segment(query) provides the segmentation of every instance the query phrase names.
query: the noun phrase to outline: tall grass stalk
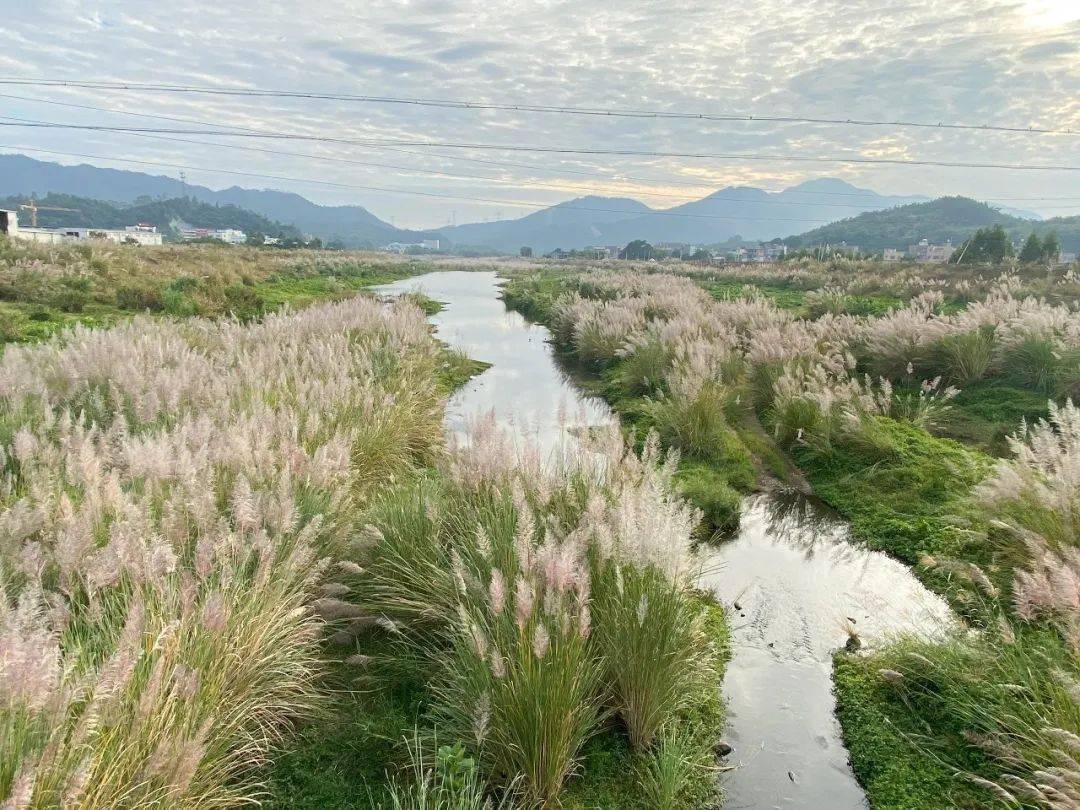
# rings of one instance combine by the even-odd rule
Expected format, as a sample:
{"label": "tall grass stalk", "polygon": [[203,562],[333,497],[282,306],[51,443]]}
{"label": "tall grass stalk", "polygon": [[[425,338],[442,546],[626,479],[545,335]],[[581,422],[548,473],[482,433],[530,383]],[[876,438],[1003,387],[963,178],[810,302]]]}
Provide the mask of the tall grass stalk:
{"label": "tall grass stalk", "polygon": [[224,807],[250,803],[257,794],[258,772],[294,718],[310,714],[320,701],[315,686],[322,621],[315,611],[334,613],[334,599],[314,600],[328,561],[356,531],[357,508],[383,484],[431,456],[439,441],[440,398],[434,383],[439,354],[420,311],[406,304],[385,307],[370,299],[353,299],[244,325],[233,321],[165,322],[139,318],[110,330],[77,329],[62,338],[35,347],[8,347],[0,362],[0,533],[0,795],[11,807]]}

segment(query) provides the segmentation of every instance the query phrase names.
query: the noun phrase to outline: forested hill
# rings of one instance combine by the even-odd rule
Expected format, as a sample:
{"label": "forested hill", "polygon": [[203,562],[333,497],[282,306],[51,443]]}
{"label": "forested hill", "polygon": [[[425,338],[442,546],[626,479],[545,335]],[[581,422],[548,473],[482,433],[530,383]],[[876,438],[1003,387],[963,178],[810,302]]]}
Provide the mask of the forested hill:
{"label": "forested hill", "polygon": [[[116,203],[72,195],[52,193],[37,200],[38,206],[77,209],[73,212],[40,210],[38,214],[38,227],[66,227],[120,228],[138,223],[154,224],[165,235],[173,233],[177,223],[182,222],[194,227],[219,229],[234,228],[249,234],[256,233],[278,237],[301,237],[300,232],[294,227],[281,224],[255,213],[233,205],[214,205],[188,198],[163,199],[157,200],[141,199],[131,204]],[[30,200],[26,197],[15,196],[0,199],[0,208],[16,209]],[[30,211],[19,210],[20,223],[25,226],[30,225]]]}
{"label": "forested hill", "polygon": [[1038,221],[1027,220],[1012,216],[983,203],[964,197],[944,197],[930,202],[911,204],[864,214],[832,223],[784,240],[790,247],[797,248],[845,242],[870,252],[880,251],[886,248],[904,248],[924,238],[935,244],[949,240],[958,245],[982,227],[1001,225],[1014,240],[1021,240],[1033,231],[1040,235],[1053,231],[1057,232],[1064,251],[1080,250],[1080,216],[1061,217]]}

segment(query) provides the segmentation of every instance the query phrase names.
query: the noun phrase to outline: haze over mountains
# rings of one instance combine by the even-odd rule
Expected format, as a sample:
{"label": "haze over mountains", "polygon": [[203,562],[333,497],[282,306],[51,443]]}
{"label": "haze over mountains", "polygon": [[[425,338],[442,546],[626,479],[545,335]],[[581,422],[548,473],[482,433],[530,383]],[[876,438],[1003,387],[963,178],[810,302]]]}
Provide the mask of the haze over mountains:
{"label": "haze over mountains", "polygon": [[[635,239],[712,245],[738,236],[748,240],[768,240],[796,235],[861,214],[929,200],[926,196],[885,195],[833,178],[814,179],[775,193],[752,187],[729,187],[697,200],[659,211],[631,198],[588,196],[561,203],[516,219],[467,224],[430,231],[399,230],[359,205],[321,206],[295,193],[234,187],[221,190],[182,184],[177,178],[82,165],[68,166],[40,161],[22,155],[0,154],[0,196],[63,193],[130,204],[141,198],[173,198],[185,195],[210,204],[238,206],[327,241],[341,241],[346,247],[379,246],[393,241],[412,242],[436,236],[454,244],[511,253],[526,245],[539,252],[599,245],[623,245]],[[1000,207],[1002,213],[1026,219],[1042,219],[1035,213]]]}

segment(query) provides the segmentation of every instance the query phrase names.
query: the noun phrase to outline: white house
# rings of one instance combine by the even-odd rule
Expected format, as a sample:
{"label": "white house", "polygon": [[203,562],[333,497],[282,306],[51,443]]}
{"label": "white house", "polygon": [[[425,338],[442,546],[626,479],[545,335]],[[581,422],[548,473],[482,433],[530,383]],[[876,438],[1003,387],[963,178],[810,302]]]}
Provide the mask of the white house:
{"label": "white house", "polygon": [[16,210],[0,209],[0,233],[10,237],[14,237],[19,235],[18,216]]}
{"label": "white house", "polygon": [[0,209],[0,232],[9,236],[47,244],[59,244],[77,241],[94,240],[101,240],[124,244],[132,244],[154,246],[163,244],[162,234],[158,232],[155,226],[144,223],[126,227],[122,230],[116,229],[84,228],[55,228],[19,227],[17,213],[11,210]]}

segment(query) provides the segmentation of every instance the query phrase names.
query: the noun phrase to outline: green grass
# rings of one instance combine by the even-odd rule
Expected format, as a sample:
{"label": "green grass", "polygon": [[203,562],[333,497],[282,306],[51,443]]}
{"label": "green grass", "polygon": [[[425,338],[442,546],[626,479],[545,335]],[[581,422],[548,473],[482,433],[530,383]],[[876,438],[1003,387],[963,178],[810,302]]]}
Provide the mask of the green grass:
{"label": "green grass", "polygon": [[[313,810],[378,806],[389,798],[387,774],[407,766],[406,741],[418,724],[422,724],[425,707],[423,683],[404,674],[376,685],[357,683],[357,669],[336,663],[328,668],[323,689],[333,697],[325,715],[301,727],[285,751],[276,758],[266,775],[268,795],[263,806],[277,810]],[[369,654],[379,655],[378,646],[366,649]]]}
{"label": "green grass", "polygon": [[80,324],[92,327],[106,327],[125,316],[124,312],[114,306],[92,303],[88,304],[78,313],[65,312],[56,308],[43,305],[20,302],[0,301],[0,347],[6,342],[39,342],[64,329]]}
{"label": "green grass", "polygon": [[[905,301],[897,297],[883,294],[874,295],[844,295],[843,310],[846,314],[880,316],[895,308],[903,306]],[[800,315],[812,315],[807,297],[807,290],[797,289],[782,286],[762,285],[753,285],[754,290],[765,298],[773,302],[778,308],[792,311]],[[715,298],[722,301],[732,300],[746,296],[748,285],[737,281],[725,282],[703,280],[698,283]]]}
{"label": "green grass", "polygon": [[[761,295],[770,300],[782,309],[801,310],[805,304],[805,291],[785,288],[761,285],[754,287]],[[716,299],[723,301],[732,300],[746,296],[748,284],[733,282],[701,281],[700,286]]]}
{"label": "green grass", "polygon": [[838,444],[830,454],[817,454],[797,445],[791,452],[808,477],[817,494],[850,521],[854,534],[874,549],[885,551],[912,565],[923,554],[952,556],[958,553],[966,541],[950,518],[965,511],[965,499],[990,465],[991,459],[952,440],[939,438],[916,426],[880,417],[875,430],[875,439],[880,445],[871,451],[863,445]]}
{"label": "green grass", "polygon": [[[833,681],[837,702],[837,715],[844,730],[844,739],[855,774],[866,793],[871,806],[877,810],[928,810],[939,807],[980,808],[987,806],[985,795],[954,775],[954,767],[946,762],[977,768],[981,760],[954,730],[947,738],[941,734],[942,728],[954,726],[954,719],[947,716],[914,717],[894,688],[884,681],[878,671],[884,665],[879,659],[854,656],[841,652],[834,657]],[[927,727],[923,722],[932,723],[935,732],[934,749],[928,748]]]}
{"label": "green grass", "polygon": [[1009,386],[996,381],[984,381],[965,387],[951,403],[951,408],[938,432],[945,436],[959,440],[996,456],[1006,455],[1008,451],[1007,437],[1016,432],[1023,419],[1030,424],[1048,416],[1047,395],[1026,389]]}

